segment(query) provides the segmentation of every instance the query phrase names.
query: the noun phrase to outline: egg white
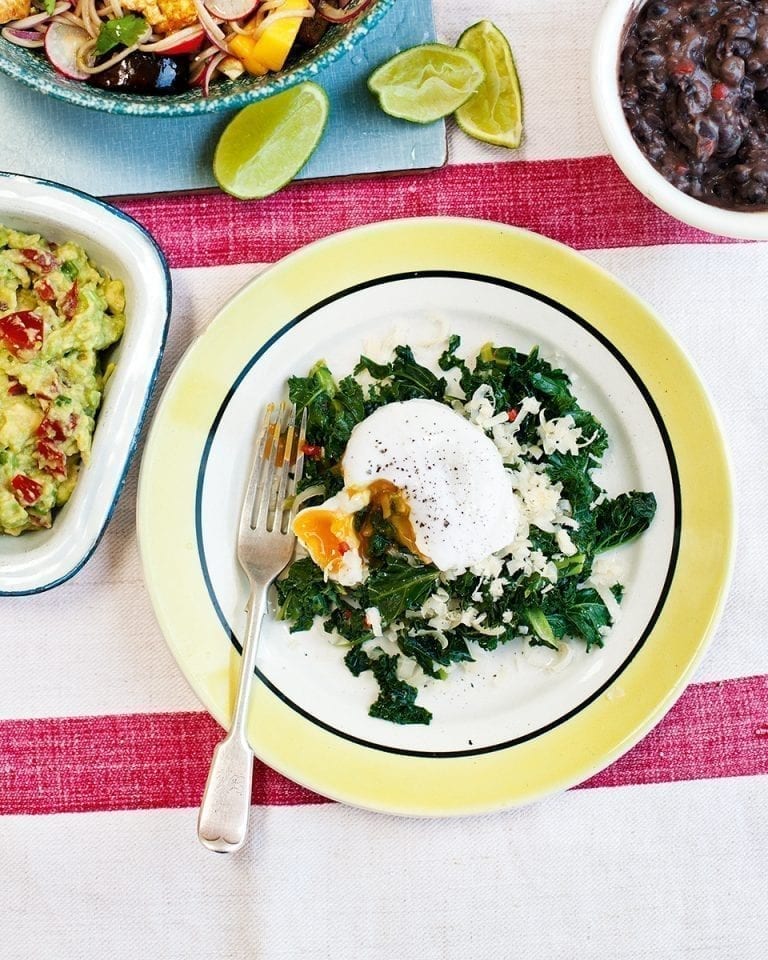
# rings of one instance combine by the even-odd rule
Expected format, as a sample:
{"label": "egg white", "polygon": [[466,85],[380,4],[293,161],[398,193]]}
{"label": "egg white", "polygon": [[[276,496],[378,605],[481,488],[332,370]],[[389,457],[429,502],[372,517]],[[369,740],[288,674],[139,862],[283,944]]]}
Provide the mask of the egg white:
{"label": "egg white", "polygon": [[362,489],[377,480],[387,480],[400,489],[410,508],[410,517],[419,551],[441,570],[469,567],[513,542],[521,511],[513,490],[510,476],[494,443],[481,430],[445,404],[426,399],[414,399],[380,407],[353,429],[341,464],[346,488]]}
{"label": "egg white", "polygon": [[[513,543],[520,519],[520,504],[512,488],[511,478],[494,443],[477,427],[443,403],[425,399],[416,399],[382,406],[353,429],[342,462],[345,490],[321,505],[302,511],[297,537],[326,575],[350,587],[363,581],[368,573],[355,536],[350,534],[350,514],[368,504],[367,489],[377,481],[386,480],[400,490],[410,509],[410,520],[419,552],[442,571],[467,568]],[[333,528],[343,532],[345,554],[330,561],[311,541],[312,511],[319,522],[333,513]]]}

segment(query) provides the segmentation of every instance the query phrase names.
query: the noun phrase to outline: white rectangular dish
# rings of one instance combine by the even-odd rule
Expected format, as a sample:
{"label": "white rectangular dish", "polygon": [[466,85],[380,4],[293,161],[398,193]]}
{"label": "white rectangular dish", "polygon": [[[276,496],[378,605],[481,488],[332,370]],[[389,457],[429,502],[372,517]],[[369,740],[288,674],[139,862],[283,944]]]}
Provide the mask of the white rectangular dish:
{"label": "white rectangular dish", "polygon": [[90,463],[82,467],[72,496],[55,517],[51,529],[24,533],[18,537],[0,536],[0,596],[36,593],[58,585],[73,576],[91,556],[112,514],[125,479],[155,382],[166,339],[171,303],[171,281],[166,261],[153,239],[137,222],[110,205],[62,185],[7,173],[0,173],[0,223],[25,232],[37,233],[54,242],[72,240],[84,248],[93,262],[124,282],[126,298],[126,327],[122,338],[109,354],[116,367],[106,386],[102,405],[98,414]]}

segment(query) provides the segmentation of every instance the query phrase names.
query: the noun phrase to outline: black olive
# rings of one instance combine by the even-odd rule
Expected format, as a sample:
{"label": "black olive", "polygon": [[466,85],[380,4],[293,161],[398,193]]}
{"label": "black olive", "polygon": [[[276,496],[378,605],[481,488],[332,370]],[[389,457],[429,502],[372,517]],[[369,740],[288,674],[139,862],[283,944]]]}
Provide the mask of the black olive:
{"label": "black olive", "polygon": [[320,42],[329,26],[329,22],[316,15],[312,17],[306,17],[302,19],[295,42],[303,49],[310,49]]}
{"label": "black olive", "polygon": [[135,51],[112,66],[98,73],[91,75],[89,82],[96,87],[129,93],[153,95],[180,93],[188,88],[189,62],[187,57],[173,57],[140,51]]}

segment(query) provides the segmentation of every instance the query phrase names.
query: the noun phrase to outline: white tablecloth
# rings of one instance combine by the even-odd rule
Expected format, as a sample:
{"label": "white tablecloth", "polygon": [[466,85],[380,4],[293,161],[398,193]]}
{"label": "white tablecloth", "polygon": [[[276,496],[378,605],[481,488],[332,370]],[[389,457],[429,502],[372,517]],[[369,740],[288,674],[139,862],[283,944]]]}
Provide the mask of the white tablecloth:
{"label": "white tablecloth", "polygon": [[[751,960],[768,956],[768,904],[765,893],[768,735],[757,741],[744,764],[730,767],[727,730],[717,764],[690,780],[578,789],[519,811],[453,821],[400,819],[329,804],[267,802],[254,807],[248,846],[235,857],[215,857],[196,843],[194,806],[141,808],[140,800],[111,810],[85,801],[75,813],[64,798],[47,806],[29,799],[0,819],[0,956],[9,960],[256,958],[267,960],[455,960],[524,957],[528,960],[701,958]],[[639,200],[635,217],[604,221],[578,204],[563,207],[555,234],[579,246],[650,302],[693,358],[720,411],[734,461],[740,509],[739,544],[733,585],[720,627],[695,679],[700,685],[768,675],[765,566],[768,433],[764,351],[768,295],[768,245],[711,242],[670,222]],[[201,711],[164,644],[142,581],[133,524],[138,457],[107,533],[89,564],[70,582],[42,596],[0,600],[0,639],[5,658],[0,678],[0,738],[36,736],[69,718],[161,715]],[[536,223],[536,198],[593,176],[620,183],[597,132],[588,91],[589,48],[601,1],[488,0],[482,8],[466,0],[434,0],[440,37],[449,43],[481,16],[494,20],[511,40],[525,92],[526,142],[516,155],[482,145],[450,128],[449,171],[393,179],[383,187],[392,202],[414,212],[505,212],[499,185],[510,184],[508,222]],[[202,216],[211,199],[149,200],[132,208],[139,217],[162,228],[157,238],[172,254],[175,307],[163,374],[166,379],[183,350],[229,296],[260,269],[258,249],[280,253],[280,244],[312,239],[277,216],[300,208],[310,186],[287,191],[275,206],[249,207],[264,247],[252,243],[232,266],[225,225],[217,227],[221,253],[184,256],[184,217]],[[459,198],[452,177],[469,163],[476,196]],[[0,750],[0,796],[18,787]],[[38,789],[58,797],[63,788],[54,769]],[[246,215],[229,202],[220,208],[233,224]],[[514,194],[516,170],[525,181],[525,196]],[[92,792],[99,787],[98,763],[90,772]],[[753,716],[756,737],[768,714]],[[352,184],[329,187],[342,197]]]}

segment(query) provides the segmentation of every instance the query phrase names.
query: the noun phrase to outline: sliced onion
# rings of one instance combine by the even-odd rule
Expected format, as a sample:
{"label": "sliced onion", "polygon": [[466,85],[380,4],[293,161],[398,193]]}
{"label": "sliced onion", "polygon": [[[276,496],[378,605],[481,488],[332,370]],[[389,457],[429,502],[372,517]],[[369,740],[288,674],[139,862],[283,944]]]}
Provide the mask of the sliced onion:
{"label": "sliced onion", "polygon": [[372,2],[372,0],[362,0],[353,7],[339,8],[333,6],[326,0],[320,0],[316,8],[317,14],[323,19],[334,24],[343,24],[349,22],[362,13]]}
{"label": "sliced onion", "polygon": [[25,41],[32,41],[43,42],[44,37],[44,33],[40,31],[32,29],[20,29],[12,27],[7,27],[2,30],[4,36],[12,38],[16,40]]}
{"label": "sliced onion", "polygon": [[193,66],[202,67],[209,59],[215,55],[220,48],[215,44],[207,47],[200,51],[193,57],[191,62]]}
{"label": "sliced onion", "polygon": [[223,33],[221,40],[206,29],[204,31],[207,39],[219,50],[226,54],[230,53],[229,49],[226,42],[226,38]]}
{"label": "sliced onion", "polygon": [[16,20],[12,29],[19,29],[26,30],[44,22],[50,19],[50,17],[58,15],[69,9],[71,5],[68,1],[56,5],[52,15],[46,12],[38,13]]}
{"label": "sliced onion", "polygon": [[219,45],[224,41],[225,35],[201,0],[194,0],[194,4],[198,15],[199,20],[211,40]]}
{"label": "sliced onion", "polygon": [[218,53],[207,63],[203,71],[201,79],[202,92],[204,97],[208,97],[209,91],[210,83],[220,63],[225,57],[225,53]]}
{"label": "sliced onion", "polygon": [[316,484],[307,488],[300,493],[296,495],[291,506],[292,511],[297,512],[306,501],[325,494],[325,489],[323,485]]}

